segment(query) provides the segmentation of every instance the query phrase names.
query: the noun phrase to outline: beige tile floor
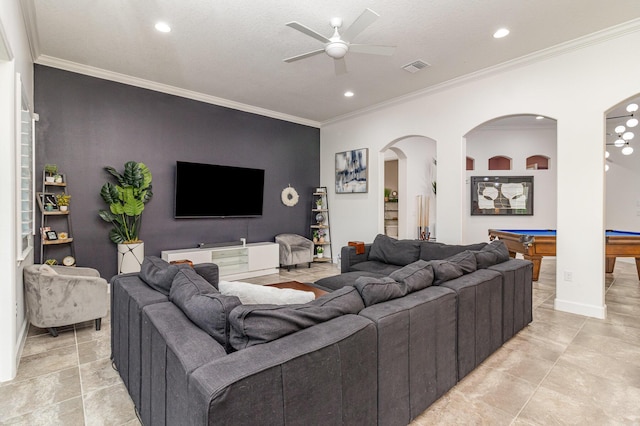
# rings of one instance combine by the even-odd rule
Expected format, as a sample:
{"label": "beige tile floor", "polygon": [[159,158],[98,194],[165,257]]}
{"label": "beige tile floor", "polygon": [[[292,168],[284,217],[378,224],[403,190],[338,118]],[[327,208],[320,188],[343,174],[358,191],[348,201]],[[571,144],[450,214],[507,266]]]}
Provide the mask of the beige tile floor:
{"label": "beige tile floor", "polygon": [[[545,425],[554,424],[609,425],[640,424],[640,286],[634,265],[619,262],[613,274],[606,277],[607,320],[598,320],[552,310],[555,291],[555,261],[551,257],[543,260],[540,280],[533,286],[534,321],[413,421],[412,425],[486,424],[491,425]],[[91,322],[69,327],[55,339],[35,327],[30,329],[16,379],[0,384],[0,424],[41,425],[139,425],[132,403],[122,382],[110,364],[110,320],[104,319],[102,331],[95,331]],[[303,267],[245,281],[264,284],[293,280],[310,282],[339,272],[335,264],[314,264],[310,269]]]}

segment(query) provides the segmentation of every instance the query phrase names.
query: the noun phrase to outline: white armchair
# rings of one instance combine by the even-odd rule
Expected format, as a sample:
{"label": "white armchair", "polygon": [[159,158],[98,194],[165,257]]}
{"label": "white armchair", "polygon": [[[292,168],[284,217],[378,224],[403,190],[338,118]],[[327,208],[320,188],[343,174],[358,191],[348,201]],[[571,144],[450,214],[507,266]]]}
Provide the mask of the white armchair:
{"label": "white armchair", "polygon": [[36,264],[24,267],[24,283],[27,312],[30,323],[37,327],[48,329],[52,337],[57,337],[58,333],[56,327],[94,320],[96,330],[100,330],[101,324],[101,318],[108,314],[109,299],[107,281],[101,277],[98,271],[92,268],[40,265]]}
{"label": "white armchair", "polygon": [[289,272],[291,266],[297,266],[298,264],[307,263],[310,268],[313,261],[314,251],[314,244],[311,240],[296,234],[280,234],[275,237],[275,241],[279,244],[280,267],[286,266]]}

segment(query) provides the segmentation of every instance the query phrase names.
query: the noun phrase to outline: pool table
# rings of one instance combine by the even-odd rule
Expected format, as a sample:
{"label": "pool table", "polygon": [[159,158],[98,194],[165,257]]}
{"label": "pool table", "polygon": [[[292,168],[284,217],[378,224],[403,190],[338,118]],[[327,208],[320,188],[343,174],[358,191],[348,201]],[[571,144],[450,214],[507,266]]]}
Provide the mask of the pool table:
{"label": "pool table", "polygon": [[[556,256],[556,230],[542,230],[528,229],[524,230],[504,229],[489,229],[489,240],[499,239],[503,241],[509,250],[511,257],[515,257],[516,253],[522,253],[524,258],[533,262],[533,280],[538,281],[542,256]],[[615,265],[616,257],[631,257],[635,258],[637,272],[640,279],[640,232],[631,232],[611,230],[606,230],[605,239],[606,273],[612,273]]]}

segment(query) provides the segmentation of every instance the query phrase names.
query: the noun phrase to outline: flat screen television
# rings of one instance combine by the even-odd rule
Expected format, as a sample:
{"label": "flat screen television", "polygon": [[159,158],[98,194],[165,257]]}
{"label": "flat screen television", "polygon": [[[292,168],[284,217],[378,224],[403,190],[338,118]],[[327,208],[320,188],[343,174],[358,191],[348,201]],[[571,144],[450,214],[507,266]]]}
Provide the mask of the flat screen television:
{"label": "flat screen television", "polygon": [[264,179],[264,170],[259,169],[187,162],[177,161],[175,180],[175,218],[213,218],[236,217],[256,217],[262,215],[263,207]]}

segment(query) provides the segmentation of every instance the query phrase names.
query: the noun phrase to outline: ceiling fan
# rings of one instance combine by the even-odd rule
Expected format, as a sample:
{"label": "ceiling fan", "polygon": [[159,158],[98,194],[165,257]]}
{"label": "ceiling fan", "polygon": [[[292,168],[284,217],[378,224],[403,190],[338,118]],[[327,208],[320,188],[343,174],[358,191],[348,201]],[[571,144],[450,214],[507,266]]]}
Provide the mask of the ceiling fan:
{"label": "ceiling fan", "polygon": [[283,61],[289,63],[320,54],[324,52],[334,60],[335,71],[337,75],[344,74],[347,72],[346,65],[344,58],[348,51],[359,53],[389,56],[393,54],[395,47],[391,46],[370,45],[364,44],[354,44],[350,42],[376,20],[380,15],[368,8],[340,35],[339,28],[341,28],[343,23],[342,18],[332,18],[330,24],[334,31],[333,36],[328,38],[298,22],[294,21],[287,23],[286,25],[324,43],[324,47],[319,49],[285,59]]}

